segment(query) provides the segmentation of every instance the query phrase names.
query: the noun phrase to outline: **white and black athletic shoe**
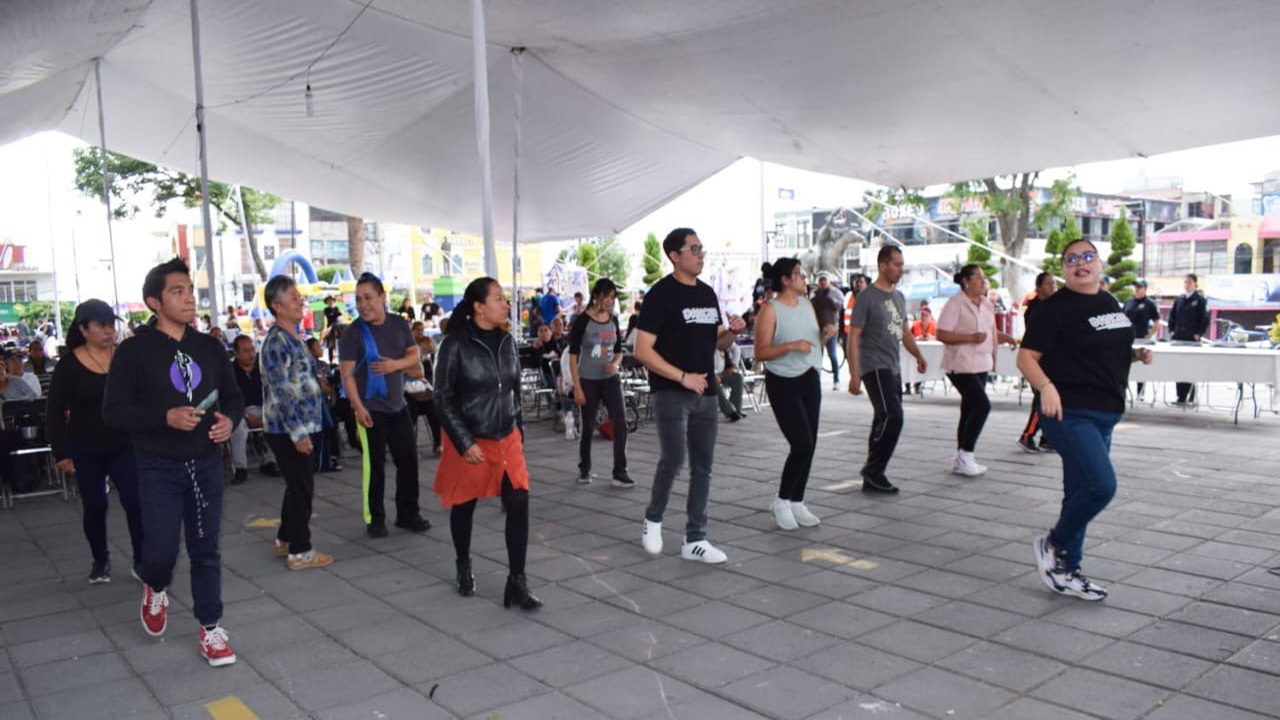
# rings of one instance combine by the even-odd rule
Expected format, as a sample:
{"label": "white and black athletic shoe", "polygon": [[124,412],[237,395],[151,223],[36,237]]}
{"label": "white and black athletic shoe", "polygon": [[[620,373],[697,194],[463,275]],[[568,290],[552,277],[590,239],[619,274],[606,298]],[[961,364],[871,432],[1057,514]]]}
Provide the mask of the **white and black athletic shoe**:
{"label": "white and black athletic shoe", "polygon": [[1105,588],[1090,581],[1077,570],[1067,570],[1065,555],[1051,546],[1047,535],[1037,538],[1033,543],[1038,573],[1045,585],[1058,594],[1070,595],[1088,601],[1101,601],[1109,594]]}
{"label": "white and black athletic shoe", "polygon": [[109,583],[111,580],[111,567],[109,561],[94,561],[88,579],[88,584],[94,584]]}
{"label": "white and black athletic shoe", "polygon": [[693,542],[687,542],[683,544],[681,553],[682,559],[704,562],[710,564],[719,564],[727,561],[727,556],[705,539]]}

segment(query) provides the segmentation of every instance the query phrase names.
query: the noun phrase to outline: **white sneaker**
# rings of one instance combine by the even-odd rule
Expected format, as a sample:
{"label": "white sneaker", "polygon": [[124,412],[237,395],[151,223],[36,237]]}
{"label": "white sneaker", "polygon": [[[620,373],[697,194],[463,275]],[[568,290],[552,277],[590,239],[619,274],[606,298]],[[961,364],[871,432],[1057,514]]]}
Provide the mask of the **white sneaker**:
{"label": "white sneaker", "polygon": [[957,451],[951,473],[969,477],[977,477],[986,473],[987,468],[976,463],[972,454],[962,451]]}
{"label": "white sneaker", "polygon": [[727,562],[727,556],[705,539],[694,542],[685,542],[682,547],[681,554],[683,559],[704,562],[710,564],[719,564]]}
{"label": "white sneaker", "polygon": [[791,502],[780,498],[774,498],[771,504],[770,511],[779,529],[784,530],[796,530],[799,526],[797,520],[794,516]]}
{"label": "white sneaker", "polygon": [[646,519],[643,522],[642,544],[646,552],[652,555],[661,555],[663,548],[663,541],[661,532],[662,526],[662,522],[653,522]]}
{"label": "white sneaker", "polygon": [[791,512],[797,524],[803,527],[814,527],[820,524],[820,519],[811,512],[807,508],[803,501],[791,503]]}

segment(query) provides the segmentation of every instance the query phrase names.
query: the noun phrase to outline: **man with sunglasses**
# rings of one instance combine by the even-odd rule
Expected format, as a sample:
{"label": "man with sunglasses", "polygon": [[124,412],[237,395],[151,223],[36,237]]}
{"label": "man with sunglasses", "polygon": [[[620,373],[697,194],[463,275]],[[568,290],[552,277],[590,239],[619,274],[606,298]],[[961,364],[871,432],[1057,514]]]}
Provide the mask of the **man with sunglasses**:
{"label": "man with sunglasses", "polygon": [[740,317],[730,315],[726,328],[716,294],[710,286],[697,279],[704,267],[704,249],[694,229],[676,228],[663,241],[663,249],[674,270],[650,289],[641,308],[634,356],[648,368],[661,451],[649,505],[645,514],[642,543],[648,554],[660,555],[663,544],[661,533],[663,516],[675,478],[684,464],[687,447],[690,467],[690,483],[687,499],[687,523],[681,554],[684,559],[715,564],[726,562],[726,555],[706,540],[707,508],[718,421],[717,384],[714,365],[716,352],[726,350],[746,325]]}
{"label": "man with sunglasses", "polygon": [[219,624],[222,613],[219,537],[223,491],[222,447],[244,415],[244,402],[220,341],[195,330],[196,298],[189,271],[183,260],[176,258],[151,269],[145,277],[142,296],[155,317],[116,349],[106,380],[102,414],[107,425],[129,432],[137,460],[143,537],[141,579],[144,589],[140,616],[146,633],[158,637],[167,629],[167,592],[177,560],[181,530],[185,530],[187,553],[190,565],[192,610],[198,623],[198,650],[212,667],[235,663],[226,632]]}

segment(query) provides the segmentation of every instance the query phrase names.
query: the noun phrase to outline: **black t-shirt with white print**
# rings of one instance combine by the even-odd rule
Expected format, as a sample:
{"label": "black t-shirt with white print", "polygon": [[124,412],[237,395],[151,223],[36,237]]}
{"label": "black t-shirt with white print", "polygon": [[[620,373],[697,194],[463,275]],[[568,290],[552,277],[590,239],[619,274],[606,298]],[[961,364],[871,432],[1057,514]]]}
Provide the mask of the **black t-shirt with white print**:
{"label": "black t-shirt with white print", "polygon": [[[663,359],[688,374],[704,374],[708,382],[706,394],[710,395],[716,393],[716,379],[714,371],[715,347],[722,319],[717,296],[710,286],[699,280],[692,286],[681,283],[669,274],[657,282],[645,296],[637,327],[656,336],[655,349]],[[679,383],[650,372],[650,386],[653,391],[683,388]]]}
{"label": "black t-shirt with white print", "polygon": [[1035,312],[1035,322],[1029,324],[1021,346],[1042,353],[1041,367],[1053,382],[1065,406],[1123,414],[1134,339],[1132,324],[1115,297],[1105,292],[1089,295],[1080,294],[1064,288],[1042,302]]}

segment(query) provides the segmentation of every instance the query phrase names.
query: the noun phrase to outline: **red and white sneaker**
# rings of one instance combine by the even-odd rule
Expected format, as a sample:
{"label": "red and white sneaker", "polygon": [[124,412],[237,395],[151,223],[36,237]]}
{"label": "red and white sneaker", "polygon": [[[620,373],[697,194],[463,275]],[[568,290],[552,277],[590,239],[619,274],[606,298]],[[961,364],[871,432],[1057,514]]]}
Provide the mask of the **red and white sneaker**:
{"label": "red and white sneaker", "polygon": [[199,627],[198,636],[200,652],[210,666],[217,667],[229,665],[236,662],[235,652],[229,647],[227,631],[219,625],[215,625],[212,629],[207,629],[202,626]]}
{"label": "red and white sneaker", "polygon": [[140,610],[141,620],[146,632],[153,637],[162,635],[165,631],[167,626],[167,607],[169,603],[166,590],[155,591],[148,585],[144,583],[144,593]]}

